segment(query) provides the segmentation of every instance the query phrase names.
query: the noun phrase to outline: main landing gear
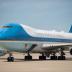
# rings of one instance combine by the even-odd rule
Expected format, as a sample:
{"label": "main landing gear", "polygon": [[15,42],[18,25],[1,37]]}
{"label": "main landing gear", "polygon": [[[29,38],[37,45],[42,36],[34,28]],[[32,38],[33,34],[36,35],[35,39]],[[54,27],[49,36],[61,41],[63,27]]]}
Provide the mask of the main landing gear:
{"label": "main landing gear", "polygon": [[52,56],[50,56],[50,60],[57,60],[57,57],[55,51],[54,53],[53,51]]}
{"label": "main landing gear", "polygon": [[14,62],[14,56],[13,58],[12,53],[9,53],[9,57],[7,59],[8,62]]}
{"label": "main landing gear", "polygon": [[32,47],[28,49],[27,52],[27,56],[25,56],[25,60],[32,60],[32,57],[29,52],[38,45],[34,44],[31,46]]}
{"label": "main landing gear", "polygon": [[66,60],[65,53],[64,54],[63,49],[60,54],[60,56],[58,56],[58,60]]}
{"label": "main landing gear", "polygon": [[53,51],[52,56],[50,56],[50,60],[66,60],[65,54],[62,48],[60,50],[60,56],[56,56],[56,53],[54,52]]}
{"label": "main landing gear", "polygon": [[32,57],[29,53],[28,51],[27,56],[25,56],[25,60],[32,60]]}
{"label": "main landing gear", "polygon": [[45,57],[43,52],[41,56],[39,56],[39,60],[46,60],[46,55]]}

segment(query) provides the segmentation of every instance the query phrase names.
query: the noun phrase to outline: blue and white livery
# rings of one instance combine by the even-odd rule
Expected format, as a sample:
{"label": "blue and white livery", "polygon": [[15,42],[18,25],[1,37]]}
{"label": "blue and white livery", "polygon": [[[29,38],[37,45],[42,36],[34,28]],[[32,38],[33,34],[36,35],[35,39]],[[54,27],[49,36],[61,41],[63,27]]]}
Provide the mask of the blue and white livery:
{"label": "blue and white livery", "polygon": [[[71,48],[72,44],[72,32],[71,34],[72,30],[72,25],[69,31],[69,33],[63,32],[51,31],[36,29],[23,24],[12,23],[8,23],[10,24],[7,24],[0,26],[0,55],[1,55],[5,54],[4,55],[9,52],[10,56],[9,54],[8,61],[10,61],[10,59],[11,55],[12,57],[11,52],[20,52],[24,53],[23,52],[28,54],[28,56],[25,56],[25,59],[30,60],[28,59],[32,59],[32,55],[31,57],[30,52],[37,53],[42,53],[42,56],[39,56],[39,59],[43,60],[46,59],[46,55],[47,57],[51,55],[52,55],[51,58],[51,59],[65,59],[64,53],[63,50],[65,49],[69,49],[70,46]],[[56,53],[60,51],[61,52],[59,57],[57,58]],[[70,53],[71,55],[72,53],[72,49],[70,49]]]}

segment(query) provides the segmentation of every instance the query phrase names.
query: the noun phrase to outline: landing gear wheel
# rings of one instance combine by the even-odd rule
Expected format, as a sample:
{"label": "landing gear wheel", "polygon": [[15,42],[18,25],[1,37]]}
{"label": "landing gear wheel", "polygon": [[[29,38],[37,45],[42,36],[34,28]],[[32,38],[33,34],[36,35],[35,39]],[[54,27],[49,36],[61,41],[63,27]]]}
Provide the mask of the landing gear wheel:
{"label": "landing gear wheel", "polygon": [[64,56],[58,56],[58,60],[66,60],[66,57]]}
{"label": "landing gear wheel", "polygon": [[14,58],[12,54],[12,53],[9,52],[9,57],[7,59],[8,62],[14,62]]}
{"label": "landing gear wheel", "polygon": [[51,56],[50,59],[53,60],[57,60],[57,56]]}
{"label": "landing gear wheel", "polygon": [[59,57],[58,55],[58,60],[66,60],[65,54],[63,50],[65,50],[61,48],[60,55]]}
{"label": "landing gear wheel", "polygon": [[25,56],[25,60],[32,60],[32,56]]}
{"label": "landing gear wheel", "polygon": [[8,57],[7,60],[9,62],[14,62],[14,57]]}
{"label": "landing gear wheel", "polygon": [[39,56],[39,60],[46,60],[46,56]]}

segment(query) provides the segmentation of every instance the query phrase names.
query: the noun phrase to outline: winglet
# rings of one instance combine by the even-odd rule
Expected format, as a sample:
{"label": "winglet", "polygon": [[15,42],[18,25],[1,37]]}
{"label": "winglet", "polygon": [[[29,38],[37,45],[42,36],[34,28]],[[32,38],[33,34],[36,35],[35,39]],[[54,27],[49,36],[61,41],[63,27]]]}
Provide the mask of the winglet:
{"label": "winglet", "polygon": [[72,32],[72,24],[69,31],[71,34]]}

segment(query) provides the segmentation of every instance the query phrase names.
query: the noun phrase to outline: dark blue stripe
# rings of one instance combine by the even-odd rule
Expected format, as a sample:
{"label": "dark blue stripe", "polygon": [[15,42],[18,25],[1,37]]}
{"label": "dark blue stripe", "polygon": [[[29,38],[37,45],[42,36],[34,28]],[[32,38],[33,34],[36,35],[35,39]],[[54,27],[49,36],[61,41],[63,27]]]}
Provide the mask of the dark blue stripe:
{"label": "dark blue stripe", "polygon": [[31,38],[23,39],[23,41],[37,41],[50,42],[63,42],[68,43],[66,42],[71,43],[72,41],[72,39],[65,39],[53,38],[46,38],[34,37],[29,37]]}

